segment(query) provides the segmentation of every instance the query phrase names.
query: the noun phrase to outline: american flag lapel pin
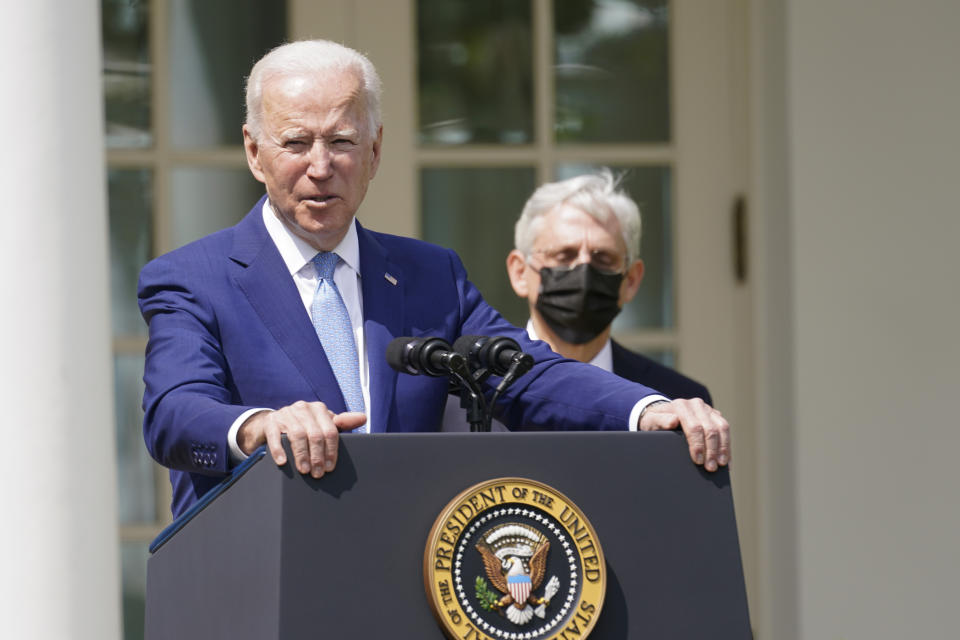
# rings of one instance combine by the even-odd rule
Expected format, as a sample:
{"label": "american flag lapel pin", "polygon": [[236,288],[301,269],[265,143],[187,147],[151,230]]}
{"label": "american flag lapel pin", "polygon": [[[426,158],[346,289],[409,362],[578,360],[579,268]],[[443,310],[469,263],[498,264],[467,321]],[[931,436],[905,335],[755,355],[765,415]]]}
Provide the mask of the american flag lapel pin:
{"label": "american flag lapel pin", "polygon": [[391,284],[395,286],[396,286],[398,282],[396,278],[392,275],[388,273],[384,273],[384,278]]}

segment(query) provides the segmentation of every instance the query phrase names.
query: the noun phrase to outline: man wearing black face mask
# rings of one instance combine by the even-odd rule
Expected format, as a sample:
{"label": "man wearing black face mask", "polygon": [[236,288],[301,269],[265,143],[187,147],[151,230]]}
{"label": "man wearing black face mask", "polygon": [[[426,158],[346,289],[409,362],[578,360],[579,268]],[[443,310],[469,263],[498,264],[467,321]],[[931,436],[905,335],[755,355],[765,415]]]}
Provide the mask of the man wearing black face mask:
{"label": "man wearing black face mask", "polygon": [[[514,291],[529,301],[530,315],[527,330],[530,338],[544,340],[559,355],[591,364],[661,392],[663,404],[652,403],[641,414],[641,421],[646,414],[719,415],[710,405],[710,395],[704,386],[642,355],[633,353],[610,339],[611,323],[622,307],[635,296],[645,269],[637,255],[640,237],[640,215],[636,204],[616,187],[616,181],[608,169],[596,175],[585,175],[540,186],[528,200],[516,225],[515,248],[507,257],[507,269]],[[443,427],[444,431],[463,431],[467,428],[465,412],[452,395],[444,413]],[[730,456],[723,454],[717,458],[726,465]],[[502,431],[504,426],[494,421],[493,429]]]}
{"label": "man wearing black face mask", "polygon": [[529,300],[531,316],[527,328],[531,338],[544,340],[558,353],[566,357],[593,364],[660,391],[671,398],[699,398],[710,405],[710,394],[703,385],[647,357],[632,352],[610,339],[611,323],[622,307],[634,297],[642,279],[645,265],[637,256],[640,236],[640,215],[636,204],[625,194],[617,189],[616,181],[608,169],[596,175],[585,175],[541,186],[528,200],[516,225],[515,248],[507,257],[507,269],[515,294]]}

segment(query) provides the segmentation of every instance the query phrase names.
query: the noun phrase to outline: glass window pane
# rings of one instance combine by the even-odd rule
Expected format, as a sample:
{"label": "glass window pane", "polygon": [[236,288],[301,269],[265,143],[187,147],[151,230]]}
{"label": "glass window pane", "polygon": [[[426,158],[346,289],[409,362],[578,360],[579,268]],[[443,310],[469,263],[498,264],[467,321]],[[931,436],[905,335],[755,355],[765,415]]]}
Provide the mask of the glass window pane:
{"label": "glass window pane", "polygon": [[669,17],[668,0],[565,0],[554,2],[556,104],[554,109],[557,142],[588,143],[622,143],[665,142],[670,140]]}
{"label": "glass window pane", "polygon": [[148,542],[123,542],[121,546],[122,588],[123,632],[124,640],[140,640],[144,639],[146,575],[148,554]]}
{"label": "glass window pane", "polygon": [[227,169],[201,168],[190,167],[171,170],[172,198],[171,206],[172,216],[172,240],[175,248],[213,232],[237,224],[265,192],[264,185],[254,179],[247,168]]}
{"label": "glass window pane", "polygon": [[418,52],[419,139],[423,144],[530,143],[533,139],[532,109],[533,99],[531,2],[512,0],[417,0]]}
{"label": "glass window pane", "polygon": [[[643,328],[672,328],[674,324],[673,261],[671,177],[671,168],[664,166],[610,166],[616,175],[623,174],[622,187],[638,204],[641,214],[641,237],[640,258],[644,261],[645,271],[641,286],[633,300],[627,304],[615,320],[613,326],[615,332]],[[557,179],[565,179],[598,170],[598,166],[575,164],[557,166]]]}
{"label": "glass window pane", "polygon": [[241,126],[244,120],[244,81],[254,62],[270,49],[284,42],[286,38],[286,0],[170,0],[170,14],[171,127],[173,145],[180,147],[205,147],[242,144]]}
{"label": "glass window pane", "polygon": [[521,326],[527,321],[528,313],[526,301],[516,296],[510,285],[505,266],[506,256],[513,247],[513,228],[523,206],[536,185],[534,169],[424,169],[421,175],[423,206],[423,237],[427,240],[456,250],[467,268],[470,278],[488,302],[500,311],[510,321]]}
{"label": "glass window pane", "polygon": [[105,98],[106,142],[109,148],[131,148],[148,147],[152,144],[151,121],[151,86],[152,70],[149,55],[148,26],[149,1],[132,2],[128,0],[101,0],[101,12],[104,66],[103,77]]}
{"label": "glass window pane", "polygon": [[140,270],[150,257],[152,241],[151,227],[152,215],[152,173],[148,169],[134,170],[109,170],[108,175],[108,184],[111,272],[111,306],[113,333],[117,335],[146,335],[146,327],[140,316],[136,298],[137,282]]}
{"label": "glass window pane", "polygon": [[143,413],[141,407],[143,388],[142,378],[144,367],[144,356],[124,354],[115,357],[115,395],[119,514],[121,523],[154,523],[157,514],[154,477],[155,463],[147,452],[142,434]]}

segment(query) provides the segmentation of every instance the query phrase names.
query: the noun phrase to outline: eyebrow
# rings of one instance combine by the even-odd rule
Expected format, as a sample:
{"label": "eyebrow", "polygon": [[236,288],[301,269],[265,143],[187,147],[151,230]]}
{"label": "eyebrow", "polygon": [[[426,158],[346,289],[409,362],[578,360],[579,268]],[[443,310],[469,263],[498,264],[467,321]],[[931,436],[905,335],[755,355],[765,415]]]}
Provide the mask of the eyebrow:
{"label": "eyebrow", "polygon": [[327,135],[326,137],[353,137],[359,135],[359,129],[354,128],[345,129],[337,130]]}
{"label": "eyebrow", "polygon": [[309,132],[304,129],[300,128],[291,128],[279,132],[278,137],[282,140],[289,140],[309,135]]}
{"label": "eyebrow", "polygon": [[[298,127],[281,131],[276,137],[281,141],[289,141],[307,137],[313,138],[315,133],[305,128]],[[327,139],[345,137],[352,138],[360,135],[360,130],[356,128],[345,128],[326,133],[321,132],[320,137]]]}
{"label": "eyebrow", "polygon": [[[548,248],[540,249],[534,249],[534,251],[539,251],[544,253],[553,254],[564,252],[574,252],[579,253],[581,249],[582,245],[578,244],[564,244],[562,243]],[[615,256],[619,256],[620,252],[615,248],[600,247],[589,249],[591,255],[597,254]]]}

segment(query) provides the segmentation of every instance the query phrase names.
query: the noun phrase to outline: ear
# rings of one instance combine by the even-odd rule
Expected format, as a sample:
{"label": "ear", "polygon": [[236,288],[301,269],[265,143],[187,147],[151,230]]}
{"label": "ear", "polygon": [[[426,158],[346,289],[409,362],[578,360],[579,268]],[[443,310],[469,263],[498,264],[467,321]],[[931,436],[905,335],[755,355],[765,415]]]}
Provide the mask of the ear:
{"label": "ear", "polygon": [[248,126],[243,124],[242,132],[243,130],[244,147],[249,168],[254,177],[260,182],[265,183],[265,178],[259,158],[259,145],[252,135]]}
{"label": "ear", "polygon": [[517,296],[523,298],[527,298],[529,293],[529,284],[525,276],[526,264],[526,260],[523,254],[518,250],[514,249],[508,255],[506,259],[506,266],[509,279],[513,289]]}
{"label": "ear", "polygon": [[619,303],[622,308],[634,298],[641,283],[644,273],[644,265],[643,261],[638,259],[629,267],[625,274],[620,290],[620,297]]}
{"label": "ear", "polygon": [[383,132],[383,128],[381,124],[378,129],[377,134],[372,147],[372,154],[370,178],[372,180],[376,174],[380,162]]}

